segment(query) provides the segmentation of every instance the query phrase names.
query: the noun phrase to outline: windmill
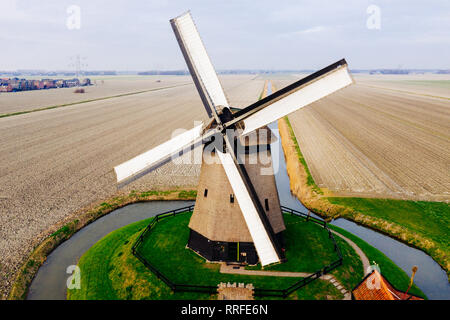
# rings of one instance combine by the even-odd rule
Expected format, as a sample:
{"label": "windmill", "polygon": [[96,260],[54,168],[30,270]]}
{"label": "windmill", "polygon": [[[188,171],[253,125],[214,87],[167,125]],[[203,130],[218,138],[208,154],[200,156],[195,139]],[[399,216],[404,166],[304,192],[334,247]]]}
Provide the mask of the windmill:
{"label": "windmill", "polygon": [[[172,27],[194,82],[210,120],[206,126],[201,124],[114,168],[120,187],[137,179],[188,151],[201,146],[212,151],[209,156],[216,158],[221,162],[217,165],[202,163],[199,188],[195,208],[189,226],[192,232],[187,246],[211,260],[223,260],[224,255],[237,251],[236,260],[239,260],[243,249],[246,257],[254,251],[253,258],[249,258],[248,262],[254,263],[259,260],[263,266],[284,261],[284,255],[280,235],[284,227],[273,173],[267,178],[257,174],[255,168],[245,163],[250,155],[244,151],[248,149],[245,137],[256,135],[267,125],[295,111],[353,83],[344,59],[330,65],[242,109],[232,111],[217,75],[209,58],[190,13],[188,12],[171,20]],[[217,194],[212,200],[224,200],[220,203],[210,202],[213,191]],[[269,197],[276,203],[268,208]],[[264,207],[260,200],[267,196]],[[247,247],[234,249],[241,243]],[[222,230],[231,230],[232,235]],[[231,193],[228,201],[228,187]],[[223,209],[227,201],[228,208]],[[216,196],[222,192],[222,196]]]}

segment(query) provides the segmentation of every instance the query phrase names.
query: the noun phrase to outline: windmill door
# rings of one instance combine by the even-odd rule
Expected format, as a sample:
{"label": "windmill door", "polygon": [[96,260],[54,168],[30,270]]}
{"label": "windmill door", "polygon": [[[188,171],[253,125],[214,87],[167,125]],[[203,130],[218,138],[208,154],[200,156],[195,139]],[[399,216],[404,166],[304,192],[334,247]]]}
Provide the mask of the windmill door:
{"label": "windmill door", "polygon": [[217,242],[219,243],[215,243],[213,247],[213,252],[212,261],[226,261],[227,257],[226,250],[226,245],[225,243],[221,243]]}
{"label": "windmill door", "polygon": [[237,243],[228,243],[228,261],[238,261],[239,257],[238,256],[238,252]]}

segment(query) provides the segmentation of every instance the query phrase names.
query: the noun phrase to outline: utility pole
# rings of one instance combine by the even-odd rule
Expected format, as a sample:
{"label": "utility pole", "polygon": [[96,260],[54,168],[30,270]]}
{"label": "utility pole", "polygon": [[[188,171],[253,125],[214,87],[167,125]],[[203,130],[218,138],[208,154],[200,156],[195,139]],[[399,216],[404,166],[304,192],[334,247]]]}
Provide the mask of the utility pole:
{"label": "utility pole", "polygon": [[76,77],[78,80],[78,88],[80,85],[80,77],[82,74],[82,68],[87,67],[87,64],[83,62],[86,60],[86,57],[81,57],[80,54],[78,54],[69,58],[73,61],[68,65],[75,68],[75,71]]}

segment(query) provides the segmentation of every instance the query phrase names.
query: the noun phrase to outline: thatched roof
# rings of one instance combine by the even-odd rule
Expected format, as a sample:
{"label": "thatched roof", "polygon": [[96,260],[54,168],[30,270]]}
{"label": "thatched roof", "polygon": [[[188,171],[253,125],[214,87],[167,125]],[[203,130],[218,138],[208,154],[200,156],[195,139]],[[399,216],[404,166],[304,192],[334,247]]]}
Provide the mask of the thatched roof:
{"label": "thatched roof", "polygon": [[[202,165],[195,208],[189,226],[192,229],[213,241],[238,242],[253,242],[236,198],[234,199],[234,203],[230,203],[230,196],[234,193],[228,181],[226,174],[216,154],[214,154],[210,157],[206,157]],[[263,207],[265,207],[265,198],[268,202],[269,208],[266,212],[275,234],[285,230],[285,227],[281,211],[280,204],[275,182],[270,154],[268,150],[268,156],[264,160],[265,165],[258,161],[258,157],[259,153],[255,153],[245,156],[246,160],[245,165]],[[205,197],[205,189],[208,189],[207,194]]]}

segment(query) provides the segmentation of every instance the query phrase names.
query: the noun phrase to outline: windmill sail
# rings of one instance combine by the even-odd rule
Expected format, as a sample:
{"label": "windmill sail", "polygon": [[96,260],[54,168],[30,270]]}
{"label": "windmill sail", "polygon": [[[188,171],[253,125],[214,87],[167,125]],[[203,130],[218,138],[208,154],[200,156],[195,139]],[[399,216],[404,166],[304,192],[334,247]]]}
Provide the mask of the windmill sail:
{"label": "windmill sail", "polygon": [[245,128],[241,135],[247,134],[263,126],[271,123],[330,94],[339,90],[353,83],[353,80],[348,70],[346,61],[343,59],[335,63],[292,84],[261,100],[235,113],[235,119],[230,122],[234,123],[243,120]]}
{"label": "windmill sail", "polygon": [[232,157],[229,153],[224,153],[217,151],[219,157],[226,174],[243,215],[257,252],[262,265],[263,266],[281,261],[277,253],[275,245],[271,239],[260,217],[250,194],[237,168],[237,166]]}
{"label": "windmill sail", "polygon": [[215,106],[229,107],[228,101],[209,57],[204,46],[190,13],[188,12],[170,21],[174,32],[193,79],[209,117],[211,117],[216,113]]}
{"label": "windmill sail", "polygon": [[189,150],[193,147],[201,145],[205,137],[202,137],[202,129],[203,125],[199,125],[190,130],[175,137],[140,155],[119,165],[114,168],[117,178],[117,182],[123,185],[131,182],[155,169],[160,165],[165,163],[171,159],[177,157],[184,151]]}

